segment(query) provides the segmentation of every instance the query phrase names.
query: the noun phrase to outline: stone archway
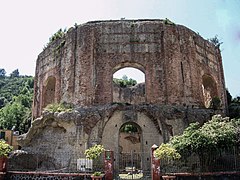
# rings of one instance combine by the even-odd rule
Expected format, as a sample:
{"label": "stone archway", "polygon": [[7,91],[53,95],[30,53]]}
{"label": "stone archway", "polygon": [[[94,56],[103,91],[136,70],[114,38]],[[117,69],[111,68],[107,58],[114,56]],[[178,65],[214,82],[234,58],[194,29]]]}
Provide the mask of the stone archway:
{"label": "stone archway", "polygon": [[127,137],[129,140],[139,144],[137,146],[133,145],[131,149],[125,149],[125,151],[131,150],[129,153],[133,153],[139,151],[140,151],[141,159],[140,163],[142,172],[150,172],[150,150],[152,145],[155,144],[159,145],[159,144],[163,143],[163,137],[159,132],[151,118],[146,115],[142,112],[130,110],[126,109],[127,110],[116,110],[110,118],[106,122],[105,120],[101,141],[100,143],[107,149],[113,150],[115,155],[116,170],[119,171],[119,163],[121,163],[120,157],[121,151],[121,147],[119,148],[120,143],[121,139],[120,135],[121,129],[124,125],[129,124],[135,125],[137,128],[136,134],[131,136],[125,135],[123,138]]}
{"label": "stone archway", "polygon": [[[126,103],[131,104],[138,104],[145,103],[146,101],[146,84],[145,86],[146,79],[145,68],[141,65],[142,64],[125,62],[117,65],[112,69],[112,102]],[[114,74],[127,68],[131,68],[132,72],[128,71],[127,74],[124,74],[127,79],[123,81],[116,81],[117,79],[113,77],[115,75]],[[137,79],[132,79],[131,75],[134,75],[133,72],[137,74],[138,72],[139,76],[143,76],[144,81],[140,82],[131,84],[131,82],[133,82]],[[122,82],[127,82],[130,84],[125,84]]]}
{"label": "stone archway", "polygon": [[123,172],[128,171],[129,168],[134,171],[138,170],[138,171],[143,169],[142,164],[142,160],[143,156],[142,151],[142,132],[141,128],[137,123],[133,122],[127,122],[123,124],[119,130],[119,152],[118,156],[119,160],[119,164],[118,166],[120,171]]}

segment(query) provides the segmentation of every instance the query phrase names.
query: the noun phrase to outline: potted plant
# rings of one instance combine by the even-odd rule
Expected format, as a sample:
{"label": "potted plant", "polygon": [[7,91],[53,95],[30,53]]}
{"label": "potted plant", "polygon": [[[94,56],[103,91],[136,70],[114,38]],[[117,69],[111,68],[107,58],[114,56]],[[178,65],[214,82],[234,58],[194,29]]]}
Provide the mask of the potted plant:
{"label": "potted plant", "polygon": [[0,172],[6,172],[6,168],[7,158],[9,154],[13,149],[12,146],[11,146],[4,141],[5,140],[0,140]]}
{"label": "potted plant", "polygon": [[[166,160],[169,164],[173,162],[173,160],[176,160],[181,158],[181,155],[176,151],[178,150],[174,149],[170,144],[166,143],[168,144],[165,144],[164,143],[160,145],[154,152],[154,156],[158,158],[159,159]],[[164,176],[161,177],[165,180],[171,180],[176,178],[176,176],[168,175],[166,175]]]}
{"label": "potted plant", "polygon": [[[101,145],[94,145],[94,146],[86,150],[84,154],[86,155],[86,158],[94,160],[95,159],[99,158],[101,154],[101,153],[105,151],[104,147]],[[102,172],[94,172],[91,177],[92,179],[93,180],[102,180],[103,176],[101,173]]]}

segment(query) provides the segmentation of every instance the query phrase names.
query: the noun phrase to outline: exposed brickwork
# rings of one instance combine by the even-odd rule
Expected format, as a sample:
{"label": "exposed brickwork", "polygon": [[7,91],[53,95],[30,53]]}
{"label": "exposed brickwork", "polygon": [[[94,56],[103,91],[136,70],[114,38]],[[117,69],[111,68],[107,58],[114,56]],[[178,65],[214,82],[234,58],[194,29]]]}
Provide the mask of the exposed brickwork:
{"label": "exposed brickwork", "polygon": [[145,95],[146,103],[161,104],[194,105],[202,107],[205,103],[202,87],[202,79],[203,75],[210,75],[216,83],[216,91],[222,102],[222,108],[225,109],[225,105],[226,99],[221,56],[219,50],[207,41],[191,30],[181,25],[166,25],[160,20],[138,20],[134,21],[128,20],[122,21],[108,21],[90,22],[69,30],[65,37],[53,43],[39,55],[36,68],[36,80],[34,106],[33,110],[34,118],[39,116],[44,105],[43,90],[47,79],[52,76],[56,78],[56,84],[55,101],[58,102],[62,101],[79,106],[101,105],[113,102],[113,95],[112,76],[114,72],[121,68],[128,66],[137,68],[141,70],[145,73],[146,77]]}
{"label": "exposed brickwork", "polygon": [[[53,42],[40,54],[37,60],[35,80],[33,115],[35,119],[27,134],[21,136],[19,142],[25,151],[31,154],[45,155],[52,164],[50,168],[57,169],[65,168],[77,170],[77,159],[84,156],[85,149],[97,143],[104,145],[104,147],[117,153],[121,151],[120,145],[125,146],[121,149],[141,151],[145,156],[141,158],[142,169],[146,171],[150,170],[150,149],[153,144],[160,144],[168,141],[171,136],[179,134],[192,122],[206,122],[215,113],[225,113],[226,101],[225,88],[221,55],[219,49],[186,27],[179,25],[167,25],[161,20],[123,20],[119,21],[100,21],[90,22],[70,29],[63,38]],[[145,84],[139,84],[134,87],[122,89],[113,84],[113,73],[124,67],[134,67],[145,73]],[[70,112],[55,113],[42,111],[47,104],[53,102],[66,102],[74,105],[74,110]],[[127,138],[121,138],[121,128],[127,124],[134,125],[138,128],[138,135],[128,134],[128,141],[124,142]],[[222,105],[218,111],[206,108],[213,97],[219,97]],[[117,154],[115,164],[121,162]],[[130,146],[130,141],[138,145]],[[42,165],[41,169],[48,168]]]}

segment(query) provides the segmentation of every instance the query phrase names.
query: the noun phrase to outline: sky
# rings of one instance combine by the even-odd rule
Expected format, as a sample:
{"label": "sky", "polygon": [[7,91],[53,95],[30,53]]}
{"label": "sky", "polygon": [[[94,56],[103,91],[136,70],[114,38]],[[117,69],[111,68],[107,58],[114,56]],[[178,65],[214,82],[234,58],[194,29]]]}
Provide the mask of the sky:
{"label": "sky", "polygon": [[0,68],[4,68],[9,75],[13,70],[18,69],[21,75],[34,75],[37,57],[47,43],[49,39],[55,32],[61,28],[71,28],[75,23],[80,24],[95,20],[120,20],[121,18],[130,19],[163,19],[167,18],[177,24],[183,25],[198,33],[205,39],[211,38],[217,35],[223,43],[221,47],[226,86],[233,97],[240,96],[240,0],[147,0],[69,0],[43,0],[39,1],[29,0],[0,0]]}

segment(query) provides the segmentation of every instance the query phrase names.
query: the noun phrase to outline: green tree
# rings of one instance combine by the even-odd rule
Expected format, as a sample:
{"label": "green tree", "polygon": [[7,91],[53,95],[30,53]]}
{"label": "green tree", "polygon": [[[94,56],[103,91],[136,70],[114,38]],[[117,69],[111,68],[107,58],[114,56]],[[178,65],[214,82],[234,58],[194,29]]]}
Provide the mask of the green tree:
{"label": "green tree", "polygon": [[229,91],[227,90],[229,89],[226,89],[227,101],[227,105],[229,106],[230,105],[232,101],[232,97]]}
{"label": "green tree", "polygon": [[19,130],[20,123],[25,114],[25,110],[24,106],[19,103],[15,102],[7,105],[1,109],[0,114],[0,123],[3,129],[10,129],[14,126],[16,126],[16,130]]}
{"label": "green tree", "polygon": [[13,71],[10,75],[11,78],[18,77],[19,77],[19,70],[17,69]]}
{"label": "green tree", "polygon": [[122,88],[127,87],[135,86],[137,83],[137,81],[131,78],[129,80],[128,77],[126,75],[122,75],[124,76],[120,79],[116,78],[113,78],[113,82],[121,87],[124,87]]}
{"label": "green tree", "polygon": [[232,118],[240,118],[240,97],[236,97],[235,99],[234,97],[230,104],[228,108],[229,108],[229,116]]}
{"label": "green tree", "polygon": [[5,69],[1,68],[0,69],[0,78],[4,78],[6,74],[6,73]]}
{"label": "green tree", "polygon": [[6,101],[5,97],[0,97],[0,109],[5,106],[6,102]]}
{"label": "green tree", "polygon": [[215,110],[219,109],[221,104],[221,101],[219,97],[213,97],[211,101],[210,107],[214,109]]}
{"label": "green tree", "polygon": [[185,129],[182,135],[176,136],[173,137],[170,142],[175,149],[183,156],[188,156],[192,153],[196,153],[199,157],[202,170],[205,170],[209,167],[206,165],[211,164],[213,154],[218,155],[222,149],[236,146],[238,144],[239,130],[240,120],[232,119],[228,118],[223,118],[219,115],[214,115],[211,120],[203,124],[201,127],[199,123],[194,123],[190,124],[188,128]]}
{"label": "green tree", "polygon": [[25,133],[28,129],[30,127],[31,119],[31,111],[33,95],[33,87],[34,81],[33,77],[29,76],[19,76],[18,78],[14,78],[6,76],[5,78],[1,79],[0,80],[0,96],[1,94],[0,101],[0,126],[5,129],[12,129],[13,126],[17,127],[14,129],[20,131],[20,133]]}

